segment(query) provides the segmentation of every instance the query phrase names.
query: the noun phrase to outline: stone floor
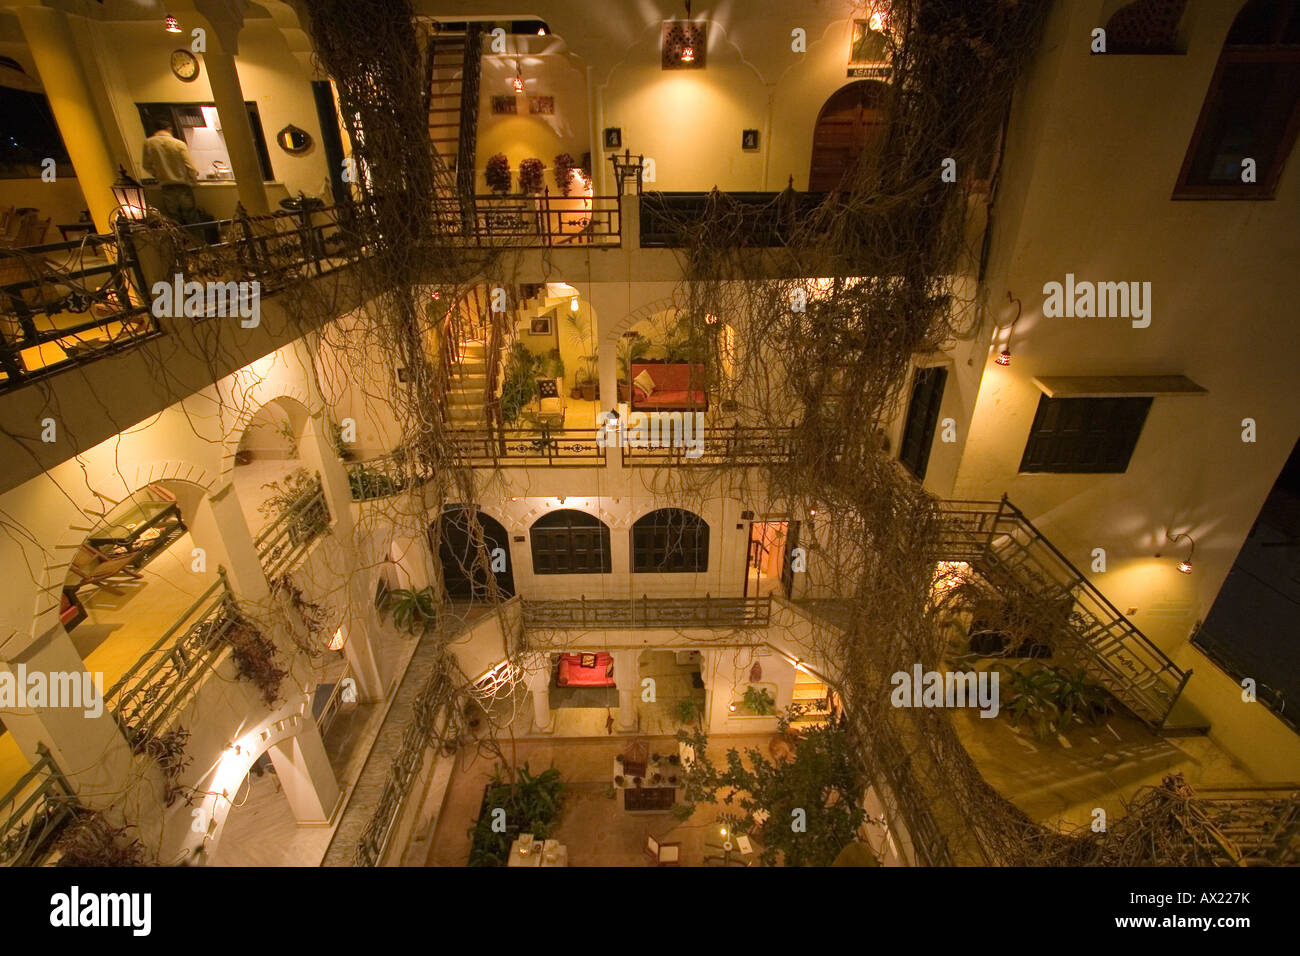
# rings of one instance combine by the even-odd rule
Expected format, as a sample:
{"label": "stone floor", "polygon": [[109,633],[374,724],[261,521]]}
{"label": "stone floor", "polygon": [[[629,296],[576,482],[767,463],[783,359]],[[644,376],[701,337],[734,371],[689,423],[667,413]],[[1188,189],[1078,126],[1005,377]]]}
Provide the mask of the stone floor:
{"label": "stone floor", "polygon": [[[630,813],[623,810],[621,797],[610,792],[614,757],[627,747],[627,738],[607,739],[563,739],[518,741],[514,748],[514,759],[536,773],[555,765],[567,785],[559,825],[552,837],[567,846],[569,866],[617,867],[654,865],[644,851],[647,834],[662,842],[681,842],[682,866],[703,866],[710,851],[704,843],[718,840],[717,818],[722,806],[699,806],[686,822],[678,822],[671,813]],[[465,866],[471,847],[468,832],[480,810],[484,787],[491,779],[495,764],[491,758],[462,751],[438,819],[426,866]],[[715,761],[724,761],[726,749],[766,748],[771,735],[736,737],[718,735],[710,740],[709,754]],[[669,737],[645,737],[650,748],[662,753],[674,752],[677,744]],[[502,742],[509,754],[509,742]]]}

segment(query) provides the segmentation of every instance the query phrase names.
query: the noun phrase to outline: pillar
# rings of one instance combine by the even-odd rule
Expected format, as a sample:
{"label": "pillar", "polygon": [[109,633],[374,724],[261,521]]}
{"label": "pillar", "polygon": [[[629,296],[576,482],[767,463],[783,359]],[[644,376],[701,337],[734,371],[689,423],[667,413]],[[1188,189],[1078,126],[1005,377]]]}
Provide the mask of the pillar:
{"label": "pillar", "polygon": [[300,825],[324,825],[329,823],[340,800],[341,794],[315,722],[306,714],[299,720],[297,730],[293,736],[270,747],[268,751],[279,781],[288,800],[296,822]]}
{"label": "pillar", "polygon": [[638,728],[638,717],[636,707],[637,696],[640,692],[639,669],[640,651],[633,650],[617,650],[613,652],[615,681],[618,694],[619,707],[616,723],[616,729],[621,732],[635,732]]}
{"label": "pillar", "polygon": [[95,106],[94,97],[81,56],[77,49],[66,14],[58,10],[37,6],[20,6],[15,10],[82,191],[98,232],[109,233],[109,218],[116,205],[111,191],[117,175],[117,164],[108,145],[109,140]]}
{"label": "pillar", "polygon": [[209,34],[209,48],[203,57],[213,98],[222,126],[222,132],[236,182],[240,202],[250,215],[262,215],[271,212],[264,185],[261,169],[249,122],[233,53],[223,52],[221,40],[213,29]]}
{"label": "pillar", "polygon": [[225,568],[230,589],[236,598],[243,601],[260,602],[269,597],[269,587],[238,498],[232,483],[227,484],[202,499],[190,524],[190,529],[195,546],[204,550],[207,569],[213,572],[218,565]]}
{"label": "pillar", "polygon": [[540,733],[551,733],[555,729],[554,716],[549,703],[550,668],[549,663],[549,655],[541,655],[530,663],[527,684],[532,696],[534,729]]}
{"label": "pillar", "polygon": [[328,423],[322,413],[309,417],[299,444],[300,455],[305,468],[320,474],[323,493],[330,512],[334,534],[346,563],[344,571],[348,581],[348,620],[345,626],[344,654],[349,663],[360,701],[374,701],[384,698],[384,688],[374,648],[374,639],[378,634],[379,620],[375,610],[366,572],[367,563],[360,553],[349,482],[345,468],[328,438]]}

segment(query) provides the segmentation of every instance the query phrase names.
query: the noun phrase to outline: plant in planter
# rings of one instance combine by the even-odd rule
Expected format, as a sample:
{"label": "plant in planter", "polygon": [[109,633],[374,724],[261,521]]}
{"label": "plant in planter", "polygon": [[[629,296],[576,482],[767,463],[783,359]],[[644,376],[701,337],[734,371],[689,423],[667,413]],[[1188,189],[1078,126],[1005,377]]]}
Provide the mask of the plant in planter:
{"label": "plant in planter", "polygon": [[99,811],[83,809],[66,825],[53,847],[59,857],[57,867],[130,867],[150,865],[143,845],[138,839],[126,840],[127,827],[113,827]]}
{"label": "plant in planter", "polygon": [[414,635],[428,632],[436,625],[437,615],[437,601],[432,585],[421,589],[394,589],[389,592],[388,608],[391,613],[394,626]]}
{"label": "plant in planter", "polygon": [[[544,840],[550,836],[560,814],[565,787],[558,770],[552,767],[540,774],[532,775],[526,762],[518,769],[513,784],[503,781],[499,764],[485,790],[479,816],[469,833],[473,840],[469,860],[469,866],[504,866],[508,861],[511,845],[521,833],[532,833],[535,839]],[[493,810],[505,810],[506,830],[498,833],[493,827],[499,816]]]}
{"label": "plant in planter", "polygon": [[[673,706],[674,714],[679,724],[688,725],[699,722],[703,715],[703,702],[693,696],[675,700]],[[676,754],[671,754],[668,761],[674,765],[680,764],[680,757]]]}
{"label": "plant in planter", "polygon": [[542,193],[544,186],[544,165],[539,158],[529,158],[521,161],[519,169],[519,180],[521,193],[533,194]]}
{"label": "plant in planter", "polygon": [[1003,708],[1014,727],[1027,722],[1037,738],[1044,739],[1059,735],[1076,724],[1095,725],[1111,712],[1112,700],[1103,688],[1089,680],[1084,672],[1058,667],[1025,664],[1015,667],[1005,666],[999,669],[1005,689],[1002,694],[1004,702]]}
{"label": "plant in planter", "polygon": [[485,168],[485,183],[493,193],[504,194],[509,192],[512,178],[509,161],[504,153],[498,153],[488,159]]}
{"label": "plant in planter", "polygon": [[501,399],[502,419],[504,423],[511,424],[517,421],[523,408],[537,397],[537,380],[540,376],[541,368],[541,358],[532,353],[520,342],[515,342],[508,353],[504,367]]}
{"label": "plant in planter", "polygon": [[280,685],[288,673],[275,665],[276,650],[274,644],[261,633],[252,622],[241,616],[232,616],[221,629],[221,638],[232,648],[232,657],[237,667],[238,677],[250,681],[262,692],[264,702],[270,708],[278,701]]}
{"label": "plant in planter", "polygon": [[625,777],[621,775],[616,775],[614,778],[614,784],[619,787],[625,786],[626,781]]}
{"label": "plant in planter", "polygon": [[598,396],[596,373],[595,337],[590,318],[584,316],[579,312],[569,311],[565,316],[573,341],[577,345],[582,363],[575,373],[575,380],[581,393],[581,398],[588,401],[595,400]]}
{"label": "plant in planter", "polygon": [[572,174],[575,167],[575,161],[571,154],[565,153],[558,154],[554,159],[553,176],[562,196],[569,197],[572,186]]}

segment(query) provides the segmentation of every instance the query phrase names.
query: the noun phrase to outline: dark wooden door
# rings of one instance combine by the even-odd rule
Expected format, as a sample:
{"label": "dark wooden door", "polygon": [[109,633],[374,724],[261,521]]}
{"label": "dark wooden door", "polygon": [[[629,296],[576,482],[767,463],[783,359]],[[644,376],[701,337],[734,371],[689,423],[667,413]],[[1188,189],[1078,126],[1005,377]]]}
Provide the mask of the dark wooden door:
{"label": "dark wooden door", "polygon": [[[443,512],[439,529],[430,529],[439,537],[439,552],[443,570],[443,580],[448,596],[453,598],[483,600],[488,596],[487,574],[494,574],[497,586],[503,598],[513,597],[514,593],[513,575],[510,561],[509,538],[503,526],[493,518],[479,511],[477,515],[488,554],[489,565],[484,569],[472,540],[469,508],[453,507]],[[493,553],[504,553],[504,571],[490,571]]]}
{"label": "dark wooden door", "polygon": [[888,116],[884,106],[885,84],[876,81],[864,80],[850,84],[833,94],[821,110],[814,130],[809,185],[809,192],[829,192],[840,186],[846,174],[855,168],[863,151],[881,149],[887,128]]}

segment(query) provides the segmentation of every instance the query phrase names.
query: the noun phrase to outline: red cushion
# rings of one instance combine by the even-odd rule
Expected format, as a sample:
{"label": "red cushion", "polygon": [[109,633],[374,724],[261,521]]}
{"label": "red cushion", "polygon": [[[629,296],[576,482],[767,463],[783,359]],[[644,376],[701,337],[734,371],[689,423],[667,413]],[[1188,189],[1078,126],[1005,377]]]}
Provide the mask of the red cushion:
{"label": "red cushion", "polygon": [[631,367],[633,380],[642,371],[646,371],[655,383],[655,389],[649,397],[638,385],[633,387],[633,409],[651,408],[707,409],[707,396],[704,386],[706,378],[705,368],[702,364],[676,363],[661,364],[633,363]]}
{"label": "red cushion", "polygon": [[615,686],[611,674],[613,659],[611,654],[601,652],[595,655],[595,666],[588,668],[581,667],[581,654],[562,654],[560,658],[558,680],[559,686]]}

